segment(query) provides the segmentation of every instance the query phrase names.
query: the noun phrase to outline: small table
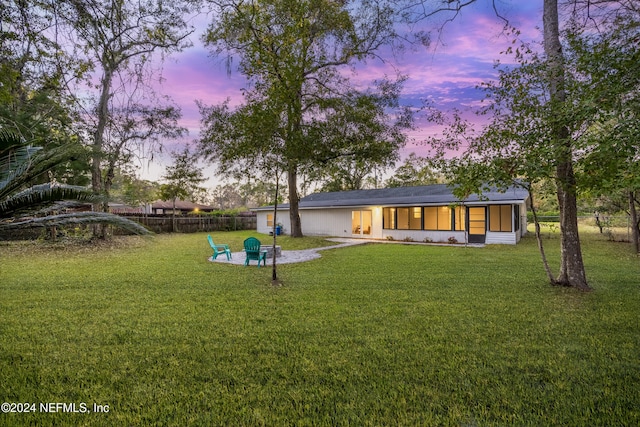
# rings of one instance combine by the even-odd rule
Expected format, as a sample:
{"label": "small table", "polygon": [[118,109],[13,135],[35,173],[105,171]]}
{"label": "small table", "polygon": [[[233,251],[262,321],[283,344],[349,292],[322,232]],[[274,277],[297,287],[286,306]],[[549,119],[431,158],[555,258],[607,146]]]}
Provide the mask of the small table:
{"label": "small table", "polygon": [[[273,245],[261,245],[260,247],[260,251],[262,252],[266,252],[267,254],[267,259],[269,259],[273,258]],[[280,257],[281,255],[281,245],[280,247],[279,245],[275,247],[276,251],[276,257]]]}

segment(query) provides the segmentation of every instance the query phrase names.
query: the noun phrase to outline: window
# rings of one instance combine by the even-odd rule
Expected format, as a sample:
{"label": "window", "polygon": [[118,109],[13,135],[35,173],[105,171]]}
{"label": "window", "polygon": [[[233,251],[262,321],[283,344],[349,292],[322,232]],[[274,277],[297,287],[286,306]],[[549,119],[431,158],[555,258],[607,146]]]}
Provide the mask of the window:
{"label": "window", "polygon": [[438,207],[438,230],[451,230],[451,211],[449,207],[445,206],[440,206],[442,207]]}
{"label": "window", "polygon": [[267,226],[272,227],[273,227],[273,214],[267,214]]}
{"label": "window", "polygon": [[386,229],[395,229],[396,227],[396,208],[384,208],[383,211],[383,228]]}
{"label": "window", "polygon": [[414,230],[421,230],[422,228],[422,208],[418,207],[411,207],[410,210],[409,225],[409,229]]}
{"label": "window", "polygon": [[418,207],[411,207],[409,208],[396,208],[397,222],[397,229],[410,230],[422,230],[422,208]]}
{"label": "window", "polygon": [[424,226],[425,230],[437,230],[437,207],[424,207]]}
{"label": "window", "polygon": [[397,208],[397,229],[402,229],[404,230],[409,229],[409,208]]}
{"label": "window", "polygon": [[489,231],[498,232],[512,232],[511,205],[490,205],[489,208]]}
{"label": "window", "polygon": [[456,206],[454,212],[454,223],[455,231],[463,231],[466,229],[465,225],[466,221],[465,214],[466,210],[465,207],[461,206]]}
{"label": "window", "polygon": [[413,230],[423,230],[446,231],[452,230],[461,231],[465,231],[465,207],[459,206],[453,209],[448,206],[435,206],[431,207],[413,207],[383,208],[383,229]]}
{"label": "window", "polygon": [[451,209],[447,206],[439,206],[435,207],[424,207],[424,230],[452,230],[452,213]]}

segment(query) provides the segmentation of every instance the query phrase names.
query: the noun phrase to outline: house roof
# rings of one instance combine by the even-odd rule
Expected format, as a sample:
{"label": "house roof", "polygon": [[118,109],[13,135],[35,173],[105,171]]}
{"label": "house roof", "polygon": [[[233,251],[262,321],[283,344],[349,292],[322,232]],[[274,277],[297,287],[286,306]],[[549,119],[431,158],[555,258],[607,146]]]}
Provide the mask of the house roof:
{"label": "house roof", "polygon": [[[451,204],[460,202],[473,203],[500,202],[504,203],[525,201],[528,197],[528,193],[525,189],[513,186],[503,191],[493,188],[484,192],[482,197],[473,194],[463,200],[458,199],[452,192],[452,187],[445,184],[436,184],[434,185],[346,191],[340,192],[325,192],[315,193],[300,199],[299,208],[326,208],[360,206],[401,206]],[[289,204],[278,205],[283,209],[287,209]],[[254,210],[266,210],[270,207],[262,207]]]}
{"label": "house roof", "polygon": [[[197,204],[192,202],[181,200],[176,200],[175,207],[178,210],[187,211],[191,211],[197,209],[204,211],[209,211],[217,209],[211,206]],[[173,200],[165,201],[159,200],[152,203],[152,209],[173,209]]]}

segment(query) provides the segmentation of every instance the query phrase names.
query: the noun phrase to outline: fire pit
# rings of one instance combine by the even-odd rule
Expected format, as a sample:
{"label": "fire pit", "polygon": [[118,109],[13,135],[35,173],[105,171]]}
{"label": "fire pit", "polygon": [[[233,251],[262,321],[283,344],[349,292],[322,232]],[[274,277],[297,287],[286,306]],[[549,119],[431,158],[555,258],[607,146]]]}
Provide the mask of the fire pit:
{"label": "fire pit", "polygon": [[[261,251],[266,251],[267,253],[267,259],[271,259],[273,256],[273,245],[261,245],[260,248]],[[280,247],[279,245],[275,247],[276,253],[276,257],[280,257],[281,255],[281,245]]]}

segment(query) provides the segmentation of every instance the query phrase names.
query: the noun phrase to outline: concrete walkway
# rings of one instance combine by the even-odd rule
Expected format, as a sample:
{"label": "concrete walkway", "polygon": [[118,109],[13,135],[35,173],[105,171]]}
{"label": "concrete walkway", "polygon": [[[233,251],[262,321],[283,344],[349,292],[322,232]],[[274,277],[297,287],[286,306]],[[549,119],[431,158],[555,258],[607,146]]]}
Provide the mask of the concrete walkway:
{"label": "concrete walkway", "polygon": [[[338,243],[338,244],[330,246],[301,250],[282,250],[281,256],[277,258],[277,264],[299,263],[316,259],[321,257],[319,252],[323,250],[339,248],[372,242],[372,240],[337,238],[327,240]],[[232,260],[227,260],[224,254],[220,255],[214,261],[210,256],[209,261],[224,264],[244,265],[246,257],[244,251],[232,252]],[[267,258],[267,265],[273,265],[273,258]],[[256,265],[255,261],[251,261],[250,265]]]}
{"label": "concrete walkway", "polygon": [[[304,250],[282,250],[282,255],[276,259],[278,264],[298,263],[313,260],[321,257],[319,252],[325,250],[351,246],[369,243],[394,244],[412,245],[451,246],[479,248],[484,247],[484,244],[459,244],[437,243],[409,242],[394,240],[361,239],[341,238],[330,238],[326,240],[339,243],[335,245]],[[225,264],[244,265],[245,259],[245,254],[243,250],[232,254],[232,260],[227,260],[225,256],[221,255],[215,260],[210,257],[208,261]],[[272,258],[267,258],[267,265],[273,265]],[[250,265],[256,265],[255,261],[251,261]]]}

